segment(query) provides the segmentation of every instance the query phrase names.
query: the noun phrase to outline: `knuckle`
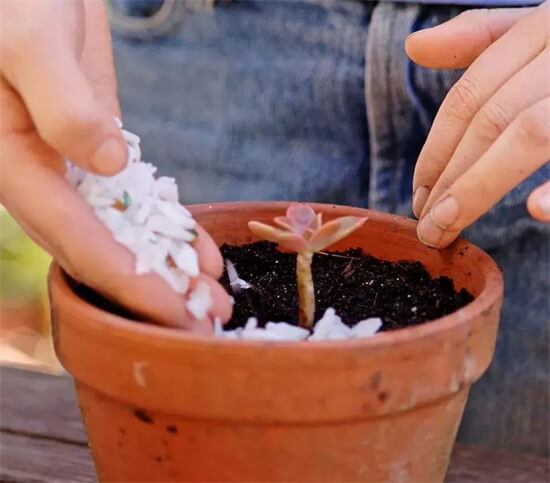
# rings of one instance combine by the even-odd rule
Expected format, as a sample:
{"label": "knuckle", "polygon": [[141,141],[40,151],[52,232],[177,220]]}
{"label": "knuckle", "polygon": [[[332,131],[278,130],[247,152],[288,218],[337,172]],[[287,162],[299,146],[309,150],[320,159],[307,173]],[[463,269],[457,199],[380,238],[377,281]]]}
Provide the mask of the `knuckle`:
{"label": "knuckle", "polygon": [[465,121],[468,121],[472,119],[478,111],[481,105],[481,102],[477,87],[473,81],[467,77],[463,76],[449,91],[446,101],[446,108],[448,113],[455,118]]}
{"label": "knuckle", "polygon": [[492,102],[486,104],[478,113],[475,117],[473,123],[474,127],[473,130],[478,136],[494,140],[503,132],[510,123],[512,118],[510,114],[501,104]]}
{"label": "knuckle", "polygon": [[448,176],[443,176],[438,180],[436,188],[438,189],[438,192],[443,193],[447,191],[451,188],[453,184],[453,180]]}
{"label": "knuckle", "polygon": [[524,143],[529,143],[538,147],[546,148],[547,152],[550,145],[550,97],[544,102],[542,102],[532,108],[522,115],[518,120],[518,126],[520,138]]}
{"label": "knuckle", "polygon": [[417,164],[417,168],[415,170],[413,178],[413,188],[415,189],[421,186],[427,187],[428,189],[432,188],[435,181],[435,176],[430,170],[423,166]]}
{"label": "knuckle", "polygon": [[490,45],[497,37],[493,31],[493,25],[494,23],[492,18],[494,14],[492,10],[485,8],[481,9],[474,9],[463,12],[463,21],[473,29],[480,35],[480,38],[484,38],[487,45]]}
{"label": "knuckle", "polygon": [[102,129],[102,122],[94,116],[82,110],[74,109],[66,109],[60,110],[56,113],[52,115],[37,127],[42,138],[51,145],[70,143],[74,144],[76,142],[85,144],[90,138],[93,132]]}

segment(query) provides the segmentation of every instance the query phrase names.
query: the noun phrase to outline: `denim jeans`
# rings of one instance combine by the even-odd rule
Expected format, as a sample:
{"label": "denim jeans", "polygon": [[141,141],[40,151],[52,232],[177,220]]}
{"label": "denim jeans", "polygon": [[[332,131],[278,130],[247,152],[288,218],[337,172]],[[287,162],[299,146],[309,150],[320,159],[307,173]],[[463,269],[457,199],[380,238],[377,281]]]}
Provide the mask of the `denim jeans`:
{"label": "denim jeans", "polygon": [[[177,177],[184,203],[228,200],[293,199],[363,206],[410,215],[411,183],[416,158],[438,107],[460,72],[428,70],[414,65],[404,56],[403,41],[409,32],[449,19],[460,11],[457,7],[339,0],[316,1],[263,0],[175,2],[157,24],[115,22],[115,55],[125,124],[143,137],[143,158],[157,163],[161,173]],[[549,396],[549,228],[530,219],[525,208],[525,196],[533,186],[550,176],[547,165],[509,195],[467,231],[466,236],[489,251],[505,271],[506,297],[494,362],[485,377],[473,387],[459,436],[463,441],[548,455]],[[157,12],[162,2],[144,2],[111,0],[117,15],[138,17]]]}

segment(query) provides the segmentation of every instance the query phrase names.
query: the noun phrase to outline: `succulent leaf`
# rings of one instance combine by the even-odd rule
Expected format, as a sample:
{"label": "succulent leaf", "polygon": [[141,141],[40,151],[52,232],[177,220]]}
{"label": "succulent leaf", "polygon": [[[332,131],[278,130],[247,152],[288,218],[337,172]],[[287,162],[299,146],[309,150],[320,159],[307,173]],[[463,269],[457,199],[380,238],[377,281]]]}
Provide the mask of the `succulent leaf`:
{"label": "succulent leaf", "polygon": [[318,230],[313,234],[309,241],[309,249],[314,252],[320,251],[346,237],[359,227],[363,225],[367,218],[365,217],[345,216],[326,223]]}
{"label": "succulent leaf", "polygon": [[294,231],[293,228],[292,224],[289,219],[285,216],[279,216],[274,218],[274,222],[280,227],[290,231]]}
{"label": "succulent leaf", "polygon": [[266,240],[274,242],[289,250],[297,252],[306,251],[307,249],[307,242],[302,236],[293,232],[286,231],[260,222],[250,221],[248,224],[250,230],[259,237]]}

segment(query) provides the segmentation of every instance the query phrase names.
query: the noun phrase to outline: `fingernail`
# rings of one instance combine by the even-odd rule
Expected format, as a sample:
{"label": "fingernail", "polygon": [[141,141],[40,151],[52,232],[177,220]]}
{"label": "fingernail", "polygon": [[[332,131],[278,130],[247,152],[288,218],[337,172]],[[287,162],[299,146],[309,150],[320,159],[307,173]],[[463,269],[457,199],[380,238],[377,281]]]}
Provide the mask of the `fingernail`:
{"label": "fingernail", "polygon": [[440,228],[445,230],[451,227],[456,222],[459,217],[459,208],[458,204],[453,196],[449,195],[434,205],[431,210],[431,216],[432,222]]}
{"label": "fingernail", "polygon": [[417,227],[417,235],[421,242],[428,246],[437,248],[441,239],[442,239],[444,232],[443,230],[434,224],[429,213],[421,219]]}
{"label": "fingernail", "polygon": [[418,219],[426,202],[429,196],[429,189],[425,186],[419,186],[415,191],[413,197],[413,212]]}
{"label": "fingernail", "polygon": [[550,219],[550,193],[546,193],[542,195],[538,199],[537,203],[541,211],[545,214],[548,219]]}
{"label": "fingernail", "polygon": [[458,231],[446,231],[437,226],[433,221],[431,211],[422,218],[417,227],[417,236],[422,243],[432,248],[442,248],[446,247],[456,240],[460,232]]}
{"label": "fingernail", "polygon": [[113,137],[107,137],[103,143],[95,152],[90,159],[90,163],[95,172],[99,174],[108,175],[116,174],[118,172],[125,166],[127,154],[127,149],[126,145],[123,141]]}

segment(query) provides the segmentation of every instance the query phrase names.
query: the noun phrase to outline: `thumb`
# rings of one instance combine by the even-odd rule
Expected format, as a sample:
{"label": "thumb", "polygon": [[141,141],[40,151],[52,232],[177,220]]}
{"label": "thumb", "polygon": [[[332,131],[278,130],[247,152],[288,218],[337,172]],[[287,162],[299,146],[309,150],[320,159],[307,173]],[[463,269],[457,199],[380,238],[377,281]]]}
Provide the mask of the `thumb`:
{"label": "thumb", "polygon": [[405,48],[407,55],[415,62],[425,67],[444,69],[455,69],[468,67],[481,53],[514,25],[517,20],[531,12],[534,8],[509,8],[507,9],[481,9],[465,11],[456,17],[440,25],[413,33],[406,38]]}
{"label": "thumb", "polygon": [[39,134],[42,139],[64,157],[70,159],[84,169],[104,175],[114,174],[125,166],[127,154],[127,146],[110,112],[96,99],[92,87],[81,70],[70,46],[63,42],[56,42],[51,38],[48,46],[43,48],[38,42],[15,62],[7,77],[21,96]]}

